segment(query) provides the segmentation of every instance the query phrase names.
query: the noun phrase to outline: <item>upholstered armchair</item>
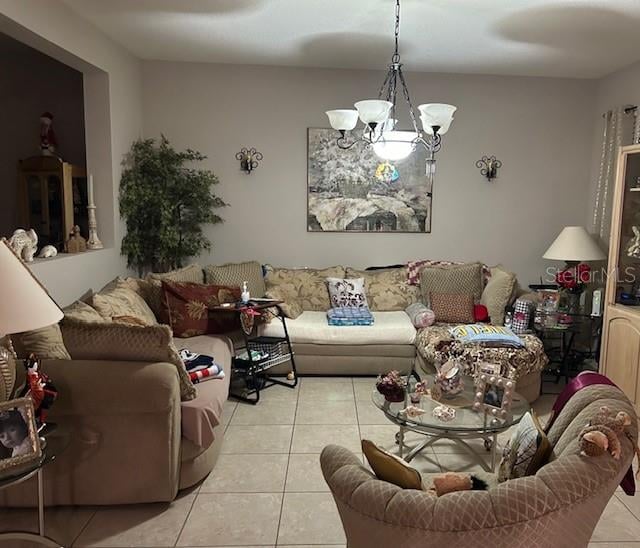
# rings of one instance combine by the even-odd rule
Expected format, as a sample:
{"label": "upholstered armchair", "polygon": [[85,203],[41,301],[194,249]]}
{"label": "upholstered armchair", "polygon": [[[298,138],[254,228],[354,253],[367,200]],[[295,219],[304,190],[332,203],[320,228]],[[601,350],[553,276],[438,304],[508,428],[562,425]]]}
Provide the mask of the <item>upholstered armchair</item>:
{"label": "upholstered armchair", "polygon": [[[596,385],[579,391],[563,409],[548,434],[554,450],[551,462],[540,469],[536,475],[507,481],[483,491],[467,491],[448,494],[439,498],[427,491],[403,489],[378,479],[348,450],[334,445],[326,447],[321,456],[322,471],[335,499],[346,534],[349,548],[393,547],[398,548],[443,547],[585,547],[607,503],[632,462],[638,432],[636,414],[632,405],[622,392],[612,386]],[[614,411],[626,411],[632,418],[632,425],[627,429],[635,442],[622,438],[622,456],[616,461],[609,453],[596,457],[581,456],[578,445],[578,433],[604,404]]]}

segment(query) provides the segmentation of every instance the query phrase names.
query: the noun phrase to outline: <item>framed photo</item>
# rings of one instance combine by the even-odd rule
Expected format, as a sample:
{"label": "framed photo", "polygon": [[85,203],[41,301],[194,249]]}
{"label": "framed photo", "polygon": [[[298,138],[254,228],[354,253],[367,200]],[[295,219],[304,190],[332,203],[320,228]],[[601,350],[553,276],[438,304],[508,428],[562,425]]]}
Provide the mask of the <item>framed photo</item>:
{"label": "framed photo", "polygon": [[476,389],[473,407],[476,411],[484,410],[488,414],[500,418],[506,417],[511,407],[516,381],[488,373],[481,373],[476,380]]}
{"label": "framed photo", "polygon": [[36,425],[32,398],[20,398],[0,403],[0,475],[4,472],[36,462],[41,458],[42,453]]}
{"label": "framed photo", "polygon": [[340,149],[336,142],[339,133],[333,129],[308,128],[307,232],[412,233],[431,233],[432,183],[425,173],[426,153],[424,147],[418,146],[410,156],[402,160],[392,161],[381,160],[374,152],[373,148],[360,143],[347,150]]}

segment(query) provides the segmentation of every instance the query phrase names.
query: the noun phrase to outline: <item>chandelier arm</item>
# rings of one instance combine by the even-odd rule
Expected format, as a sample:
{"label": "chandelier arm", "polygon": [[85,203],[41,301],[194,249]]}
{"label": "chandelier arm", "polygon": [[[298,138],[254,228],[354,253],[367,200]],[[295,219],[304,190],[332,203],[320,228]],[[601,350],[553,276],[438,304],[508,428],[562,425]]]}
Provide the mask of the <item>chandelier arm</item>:
{"label": "chandelier arm", "polygon": [[401,68],[399,68],[398,73],[403,90],[403,94],[408,106],[409,113],[414,130],[416,133],[420,134],[414,110],[413,104],[412,104],[408,88]]}

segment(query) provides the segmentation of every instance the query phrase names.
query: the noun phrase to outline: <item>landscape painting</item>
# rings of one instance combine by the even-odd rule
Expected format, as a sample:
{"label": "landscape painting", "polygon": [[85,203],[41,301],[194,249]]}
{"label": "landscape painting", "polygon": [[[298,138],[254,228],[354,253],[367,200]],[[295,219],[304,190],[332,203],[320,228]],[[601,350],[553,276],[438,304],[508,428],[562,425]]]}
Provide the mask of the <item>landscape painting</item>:
{"label": "landscape painting", "polygon": [[337,131],[330,129],[308,128],[308,185],[307,228],[308,232],[374,232],[429,233],[431,229],[432,188],[430,180],[425,176],[426,151],[420,146],[406,159],[399,161],[385,161],[376,156],[371,146],[359,142],[348,150],[341,149],[336,145]]}

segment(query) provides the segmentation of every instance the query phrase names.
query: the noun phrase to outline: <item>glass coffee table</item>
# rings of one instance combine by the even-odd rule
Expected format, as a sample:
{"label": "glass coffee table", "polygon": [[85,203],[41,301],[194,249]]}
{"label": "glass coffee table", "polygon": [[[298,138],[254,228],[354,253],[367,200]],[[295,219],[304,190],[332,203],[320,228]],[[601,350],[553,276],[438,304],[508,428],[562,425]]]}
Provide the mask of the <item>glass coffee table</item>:
{"label": "glass coffee table", "polygon": [[[451,399],[443,398],[440,402],[423,395],[419,404],[411,404],[407,393],[404,402],[389,402],[374,388],[372,396],[373,403],[383,412],[388,420],[400,428],[396,438],[400,456],[409,463],[416,455],[436,442],[443,439],[451,440],[472,455],[487,472],[495,472],[497,456],[497,436],[519,422],[530,409],[527,399],[514,392],[510,413],[503,419],[495,419],[482,411],[476,412],[472,407],[474,400],[474,381],[472,377],[464,377],[464,391]],[[407,432],[415,432],[425,436],[425,440],[412,449],[403,457],[404,447],[404,437]],[[447,422],[433,416],[433,410],[442,404],[454,408],[456,412],[455,418]],[[470,439],[483,439],[485,449],[491,452],[491,466],[487,465],[482,455],[466,442]],[[415,405],[426,413],[410,418],[403,410],[409,405]],[[433,385],[433,376],[429,375],[424,380],[428,381],[429,388]]]}

